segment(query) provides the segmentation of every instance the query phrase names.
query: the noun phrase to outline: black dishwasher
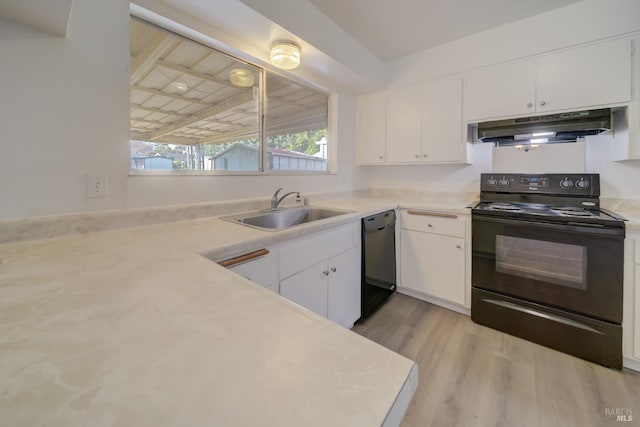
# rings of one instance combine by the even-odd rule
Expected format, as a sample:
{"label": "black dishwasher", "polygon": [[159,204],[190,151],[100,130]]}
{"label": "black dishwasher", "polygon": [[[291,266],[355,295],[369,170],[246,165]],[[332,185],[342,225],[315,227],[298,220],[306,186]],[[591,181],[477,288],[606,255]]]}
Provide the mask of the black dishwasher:
{"label": "black dishwasher", "polygon": [[367,217],[362,219],[362,278],[361,282],[362,290],[362,304],[361,308],[362,318],[366,318],[382,305],[396,289],[395,225],[396,218],[394,209],[385,212]]}

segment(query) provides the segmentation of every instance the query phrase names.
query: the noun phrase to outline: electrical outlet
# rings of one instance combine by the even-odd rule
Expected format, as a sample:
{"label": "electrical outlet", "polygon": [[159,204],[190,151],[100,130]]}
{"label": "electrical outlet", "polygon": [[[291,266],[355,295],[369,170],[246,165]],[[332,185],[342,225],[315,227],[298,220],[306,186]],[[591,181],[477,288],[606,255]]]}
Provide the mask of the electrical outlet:
{"label": "electrical outlet", "polygon": [[108,193],[108,176],[105,174],[88,174],[87,191],[87,196],[90,198],[102,198],[107,197]]}

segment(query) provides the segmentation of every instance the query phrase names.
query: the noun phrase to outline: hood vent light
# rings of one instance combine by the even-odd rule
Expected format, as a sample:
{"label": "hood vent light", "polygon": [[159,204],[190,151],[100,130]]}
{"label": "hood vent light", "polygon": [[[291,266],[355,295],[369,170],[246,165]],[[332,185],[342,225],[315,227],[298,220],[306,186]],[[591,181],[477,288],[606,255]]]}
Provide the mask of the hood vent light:
{"label": "hood vent light", "polygon": [[529,144],[575,142],[581,138],[591,135],[596,135],[611,129],[611,109],[599,109],[586,111],[553,114],[479,123],[477,128],[478,134],[477,140],[481,142],[490,142],[498,146],[508,146]]}

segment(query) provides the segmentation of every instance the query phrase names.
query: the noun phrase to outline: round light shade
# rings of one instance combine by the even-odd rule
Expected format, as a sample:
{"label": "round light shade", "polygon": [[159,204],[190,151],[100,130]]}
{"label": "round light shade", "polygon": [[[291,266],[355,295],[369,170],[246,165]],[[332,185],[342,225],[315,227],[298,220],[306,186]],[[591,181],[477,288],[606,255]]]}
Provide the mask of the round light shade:
{"label": "round light shade", "polygon": [[232,84],[239,87],[250,87],[254,85],[255,81],[255,77],[253,73],[249,70],[240,68],[236,68],[229,71],[229,79]]}
{"label": "round light shade", "polygon": [[187,84],[182,81],[175,81],[170,85],[173,87],[173,91],[178,94],[180,94],[185,93],[188,89],[188,88]]}
{"label": "round light shade", "polygon": [[299,66],[301,57],[300,48],[295,42],[286,40],[278,40],[271,44],[270,58],[272,64],[280,68],[290,70]]}

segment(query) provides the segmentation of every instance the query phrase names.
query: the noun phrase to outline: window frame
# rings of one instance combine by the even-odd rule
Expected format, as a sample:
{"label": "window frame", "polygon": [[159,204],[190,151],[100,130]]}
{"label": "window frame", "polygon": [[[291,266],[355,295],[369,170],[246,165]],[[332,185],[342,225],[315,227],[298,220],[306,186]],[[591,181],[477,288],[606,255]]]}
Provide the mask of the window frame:
{"label": "window frame", "polygon": [[[233,171],[225,170],[191,170],[187,169],[153,170],[131,169],[131,157],[129,154],[129,177],[158,176],[273,176],[320,176],[337,174],[337,157],[333,153],[337,148],[334,130],[334,113],[336,94],[318,85],[282,71],[265,63],[249,59],[249,55],[224,45],[211,37],[163,17],[161,24],[158,20],[144,14],[131,12],[130,19],[154,27],[159,30],[227,56],[238,62],[244,63],[259,70],[258,77],[259,82],[258,119],[259,138],[258,151],[258,164],[259,170],[254,171],[244,170]],[[327,96],[327,147],[326,170],[290,170],[266,169],[266,148],[268,144],[268,137],[266,133],[267,122],[265,111],[265,103],[267,95],[266,78],[267,72]],[[129,137],[129,153],[133,139]],[[186,34],[193,31],[192,37]]]}

